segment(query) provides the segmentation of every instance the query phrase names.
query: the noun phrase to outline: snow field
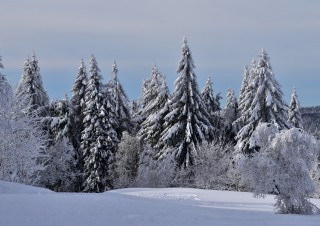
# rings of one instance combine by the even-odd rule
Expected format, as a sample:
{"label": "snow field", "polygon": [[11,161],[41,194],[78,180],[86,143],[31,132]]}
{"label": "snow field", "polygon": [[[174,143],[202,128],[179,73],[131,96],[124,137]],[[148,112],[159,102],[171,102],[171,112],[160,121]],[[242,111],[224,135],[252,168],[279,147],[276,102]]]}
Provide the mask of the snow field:
{"label": "snow field", "polygon": [[[295,215],[282,215],[273,213],[273,196],[268,196],[264,199],[254,199],[251,193],[206,190],[182,188],[173,188],[153,189],[145,188],[123,189],[99,193],[57,193],[44,189],[0,181],[0,225],[7,226],[87,226],[150,226],[154,225],[165,226],[188,226],[195,225],[199,226],[212,225],[264,225],[281,226],[319,225],[320,215],[309,216]],[[320,207],[320,200],[312,199],[313,203]]]}

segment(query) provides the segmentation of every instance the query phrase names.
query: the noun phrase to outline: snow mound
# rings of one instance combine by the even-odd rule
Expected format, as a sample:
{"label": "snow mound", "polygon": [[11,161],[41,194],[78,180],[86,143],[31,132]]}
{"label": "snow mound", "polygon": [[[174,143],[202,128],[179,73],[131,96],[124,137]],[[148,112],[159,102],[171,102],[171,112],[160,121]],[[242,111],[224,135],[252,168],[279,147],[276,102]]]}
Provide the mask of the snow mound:
{"label": "snow mound", "polygon": [[15,183],[5,181],[1,181],[0,179],[0,194],[44,194],[55,193],[52,191],[47,189],[36,187],[26,185]]}
{"label": "snow mound", "polygon": [[132,196],[136,196],[146,198],[159,199],[164,200],[181,201],[187,204],[194,206],[205,207],[209,208],[230,209],[239,210],[262,211],[273,212],[275,200],[273,195],[267,195],[264,199],[260,199],[254,198],[252,193],[246,192],[222,191],[207,190],[188,188],[153,188],[131,188],[127,189],[120,189],[111,192],[114,192]]}

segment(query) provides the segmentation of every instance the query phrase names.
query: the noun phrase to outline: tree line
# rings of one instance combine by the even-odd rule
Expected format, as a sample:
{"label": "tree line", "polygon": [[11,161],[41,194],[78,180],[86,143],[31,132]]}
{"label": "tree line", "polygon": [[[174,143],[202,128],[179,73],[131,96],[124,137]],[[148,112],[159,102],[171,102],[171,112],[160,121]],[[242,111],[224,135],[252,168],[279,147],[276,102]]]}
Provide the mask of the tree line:
{"label": "tree line", "polygon": [[[236,97],[234,90],[228,90],[226,106],[222,108],[220,102],[222,98],[219,93],[214,96],[212,81],[208,79],[202,91],[199,90],[193,57],[186,39],[184,39],[177,71],[178,75],[173,93],[169,92],[165,76],[154,64],[150,78],[143,81],[141,98],[130,102],[119,80],[118,69],[115,61],[112,66],[113,78],[104,85],[96,57],[92,54],[88,71],[82,59],[72,90],[72,98],[50,101],[42,81],[40,70],[35,54],[24,62],[23,75],[17,88],[14,92],[6,80],[6,76],[0,73],[0,128],[1,136],[0,179],[41,186],[57,191],[90,192],[103,192],[111,189],[135,186],[159,187],[182,186],[228,190],[256,191],[256,195],[270,193],[276,194],[279,212],[297,212],[308,213],[315,212],[316,208],[307,201],[307,196],[315,193],[319,182],[317,159],[319,147],[317,140],[304,129],[297,92],[294,87],[289,106],[284,100],[281,88],[273,73],[268,55],[264,49],[258,54],[258,61],[252,60],[250,68],[245,65],[239,98]],[[297,175],[299,171],[298,180],[294,182],[286,180],[285,176]],[[288,194],[288,188],[295,191]]]}

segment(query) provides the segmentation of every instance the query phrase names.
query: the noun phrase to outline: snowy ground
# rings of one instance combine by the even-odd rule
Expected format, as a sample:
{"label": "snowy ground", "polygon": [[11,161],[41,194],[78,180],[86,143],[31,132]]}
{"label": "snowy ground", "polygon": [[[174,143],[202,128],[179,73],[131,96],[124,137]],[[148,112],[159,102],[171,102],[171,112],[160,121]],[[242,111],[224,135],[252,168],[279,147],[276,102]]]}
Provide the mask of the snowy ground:
{"label": "snowy ground", "polygon": [[[279,226],[288,225],[292,226],[297,225],[320,225],[320,216],[281,215],[273,213],[273,197],[268,195],[266,199],[254,199],[251,193],[230,192],[179,188],[157,189],[125,189],[112,191],[101,194],[84,194],[56,193],[43,189],[0,181],[0,226],[67,226],[71,225],[80,226],[119,226],[123,225],[138,226],[148,226],[157,225],[162,226],[221,225],[266,225]],[[313,203],[320,207],[320,200],[312,200]]]}

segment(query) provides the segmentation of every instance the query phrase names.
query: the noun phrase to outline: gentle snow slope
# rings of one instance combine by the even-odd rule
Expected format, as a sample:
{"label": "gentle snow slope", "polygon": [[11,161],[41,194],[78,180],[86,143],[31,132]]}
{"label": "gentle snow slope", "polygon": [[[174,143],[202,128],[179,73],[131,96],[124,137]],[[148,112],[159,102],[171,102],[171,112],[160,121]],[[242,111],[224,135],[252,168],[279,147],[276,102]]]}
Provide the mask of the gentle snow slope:
{"label": "gentle snow slope", "polygon": [[[81,226],[119,226],[123,225],[138,226],[148,226],[157,225],[161,226],[178,225],[188,226],[195,225],[199,226],[208,225],[270,225],[274,226],[281,225],[320,225],[320,216],[277,215],[273,213],[273,197],[268,195],[266,199],[254,199],[250,193],[230,192],[179,188],[157,189],[125,189],[108,192],[101,194],[84,194],[56,193],[43,189],[0,181],[0,226],[13,226],[66,226],[70,225]],[[320,207],[320,200],[311,201]]]}

